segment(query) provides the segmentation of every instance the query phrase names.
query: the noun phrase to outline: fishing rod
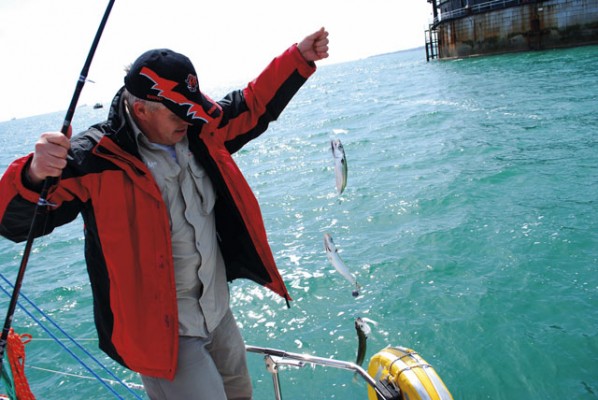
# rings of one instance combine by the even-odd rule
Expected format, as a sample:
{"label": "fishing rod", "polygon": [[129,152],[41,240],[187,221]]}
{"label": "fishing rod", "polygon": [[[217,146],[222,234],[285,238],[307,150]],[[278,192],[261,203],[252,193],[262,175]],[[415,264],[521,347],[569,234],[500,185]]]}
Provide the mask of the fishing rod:
{"label": "fishing rod", "polygon": [[[38,224],[41,218],[45,217],[47,209],[51,205],[46,198],[50,188],[56,181],[56,179],[48,177],[44,181],[31,223],[23,255],[12,294],[0,340],[0,365],[2,365],[3,358],[20,290],[29,258]],[[90,66],[101,36],[107,21],[115,0],[110,0],[102,19],[77,82],[75,90],[65,116],[61,130],[62,134],[67,135],[75,109],[87,77]]]}

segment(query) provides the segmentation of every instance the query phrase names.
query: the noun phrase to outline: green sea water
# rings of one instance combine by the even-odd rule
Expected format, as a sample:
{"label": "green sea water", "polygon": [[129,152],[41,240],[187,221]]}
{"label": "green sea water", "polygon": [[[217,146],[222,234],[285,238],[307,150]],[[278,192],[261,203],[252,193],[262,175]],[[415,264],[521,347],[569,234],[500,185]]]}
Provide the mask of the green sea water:
{"label": "green sea water", "polygon": [[[247,280],[231,283],[231,303],[247,344],[355,362],[357,343],[354,320],[358,315],[376,321],[368,341],[367,360],[387,344],[413,348],[434,367],[456,399],[598,399],[598,51],[598,46],[426,63],[423,49],[383,55],[358,61],[321,67],[268,132],[235,155],[260,201],[274,255],[293,299],[289,310],[282,300]],[[80,220],[36,241],[21,292],[120,378],[138,384],[139,377],[106,359],[98,350],[92,318],[92,302],[82,254],[83,238]],[[117,397],[96,380],[63,349],[20,307],[12,324],[17,331],[32,333],[33,341],[27,345],[26,373],[38,399],[108,399]],[[284,399],[367,399],[366,386],[347,371],[310,366],[279,371]],[[60,128],[63,112],[0,123],[0,171],[5,169],[11,160],[30,151],[40,132]],[[341,257],[362,286],[361,295],[354,299],[351,285],[328,263],[322,243],[325,231],[332,235]],[[341,139],[348,159],[348,186],[341,196],[336,195],[330,139]],[[260,355],[248,354],[256,399],[274,399],[271,378]],[[0,238],[0,272],[13,283],[24,247]],[[79,107],[73,122],[75,132],[103,118],[108,110]],[[111,379],[69,343],[77,358],[83,358],[102,378]],[[6,310],[9,296],[0,292],[0,310]],[[135,398],[117,385],[113,388],[123,398]],[[0,280],[0,286],[10,293],[9,284]],[[216,99],[225,93],[208,93]]]}

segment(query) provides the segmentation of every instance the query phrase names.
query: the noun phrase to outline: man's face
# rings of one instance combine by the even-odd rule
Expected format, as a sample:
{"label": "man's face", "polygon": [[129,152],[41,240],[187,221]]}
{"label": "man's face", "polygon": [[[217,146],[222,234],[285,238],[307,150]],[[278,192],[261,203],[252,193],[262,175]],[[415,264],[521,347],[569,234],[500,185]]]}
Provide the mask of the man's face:
{"label": "man's face", "polygon": [[154,143],[166,145],[174,145],[183,139],[187,132],[187,128],[191,125],[177,116],[165,107],[161,105],[158,107],[148,107],[142,103],[136,103],[134,107],[138,125],[149,140]]}

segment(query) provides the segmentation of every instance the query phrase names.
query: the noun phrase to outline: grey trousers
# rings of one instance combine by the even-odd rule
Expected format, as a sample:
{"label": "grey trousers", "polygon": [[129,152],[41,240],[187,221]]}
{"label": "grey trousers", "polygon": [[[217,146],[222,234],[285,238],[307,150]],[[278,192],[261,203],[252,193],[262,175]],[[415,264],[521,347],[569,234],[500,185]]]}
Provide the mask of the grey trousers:
{"label": "grey trousers", "polygon": [[246,362],[246,354],[244,342],[230,309],[217,328],[206,338],[180,336],[179,341],[179,349],[177,369],[174,381],[146,376],[141,376],[146,392],[151,400],[227,400],[238,399],[249,400],[252,396],[252,388]]}

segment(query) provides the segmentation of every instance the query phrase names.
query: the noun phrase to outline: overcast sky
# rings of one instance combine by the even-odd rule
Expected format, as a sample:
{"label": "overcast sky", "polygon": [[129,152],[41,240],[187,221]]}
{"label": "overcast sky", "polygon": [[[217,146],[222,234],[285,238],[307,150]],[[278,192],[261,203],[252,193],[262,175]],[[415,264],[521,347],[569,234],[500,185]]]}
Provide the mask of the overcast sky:
{"label": "overcast sky", "polygon": [[[319,66],[359,59],[374,55],[424,46],[425,32],[431,16],[431,5],[425,0],[304,0],[300,2],[289,2],[282,0],[235,0],[210,2],[193,0],[116,0],[93,61],[88,77],[92,81],[85,84],[79,104],[106,103],[122,85],[125,66],[146,50],[153,48],[166,47],[185,54],[192,60],[198,73],[201,88],[209,95],[212,89],[226,85],[243,85],[257,75],[272,58],[307,35],[323,26],[330,32],[330,57]],[[0,121],[62,110],[67,108],[92,42],[108,2],[99,0],[1,0],[0,5],[0,82],[1,88]]]}

